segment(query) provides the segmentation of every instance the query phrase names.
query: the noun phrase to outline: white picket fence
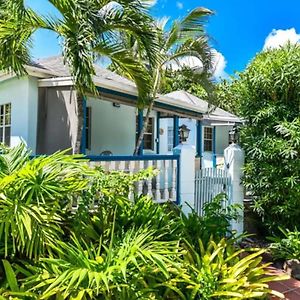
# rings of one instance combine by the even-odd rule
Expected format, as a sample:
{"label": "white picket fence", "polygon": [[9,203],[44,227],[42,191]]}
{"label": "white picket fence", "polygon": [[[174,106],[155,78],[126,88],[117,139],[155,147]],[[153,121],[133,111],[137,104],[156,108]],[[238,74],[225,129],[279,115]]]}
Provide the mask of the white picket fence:
{"label": "white picket fence", "polygon": [[231,179],[228,175],[228,172],[224,170],[215,168],[204,168],[204,169],[196,171],[195,178],[195,210],[199,215],[203,215],[204,211],[203,212],[203,207],[206,203],[210,203],[216,196],[222,193],[226,194],[228,198],[228,203],[230,203],[232,198],[232,188]]}
{"label": "white picket fence", "polygon": [[153,178],[136,183],[135,187],[127,197],[132,198],[133,194],[142,195],[147,195],[152,198],[155,202],[160,203],[171,201],[176,202],[178,195],[177,191],[178,187],[178,179],[179,157],[171,155],[167,156],[158,156],[156,157],[152,156],[149,160],[146,155],[143,159],[137,159],[134,157],[127,157],[126,159],[110,157],[109,159],[101,160],[101,157],[95,160],[92,160],[88,163],[93,167],[100,166],[107,171],[118,171],[133,174],[141,170],[144,170],[148,168],[152,168],[158,171],[158,175]]}

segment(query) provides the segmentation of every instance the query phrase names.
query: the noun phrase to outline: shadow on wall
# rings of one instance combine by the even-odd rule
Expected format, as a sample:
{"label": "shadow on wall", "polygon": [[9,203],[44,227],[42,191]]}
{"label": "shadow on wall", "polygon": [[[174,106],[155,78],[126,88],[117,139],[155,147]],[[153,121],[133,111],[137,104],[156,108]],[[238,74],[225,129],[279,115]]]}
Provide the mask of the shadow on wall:
{"label": "shadow on wall", "polygon": [[37,154],[51,154],[57,151],[67,149],[74,147],[76,141],[77,133],[78,116],[76,106],[76,92],[69,87],[57,87],[53,88],[39,88],[38,113]]}

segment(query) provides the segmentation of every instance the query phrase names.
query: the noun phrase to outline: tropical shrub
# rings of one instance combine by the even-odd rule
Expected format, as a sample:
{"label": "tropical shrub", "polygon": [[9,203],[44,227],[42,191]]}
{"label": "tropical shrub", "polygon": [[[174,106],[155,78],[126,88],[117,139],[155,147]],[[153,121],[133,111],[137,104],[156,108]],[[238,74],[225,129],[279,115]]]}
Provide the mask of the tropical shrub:
{"label": "tropical shrub", "polygon": [[266,282],[278,279],[265,276],[265,269],[268,265],[261,264],[262,258],[260,255],[265,251],[249,250],[250,254],[242,256],[245,251],[244,249],[236,249],[233,243],[234,240],[229,240],[222,239],[217,245],[212,239],[208,244],[206,249],[200,241],[199,245],[199,249],[195,248],[189,246],[189,250],[186,259],[188,263],[188,273],[190,276],[187,280],[188,284],[187,291],[187,299],[201,299],[205,300],[212,299],[245,299],[260,298],[269,293],[278,294],[270,290]]}
{"label": "tropical shrub", "polygon": [[233,81],[229,88],[229,93],[239,100],[239,112],[246,122],[241,131],[242,145],[246,154],[245,176],[244,181],[247,189],[252,193],[255,203],[254,207],[261,217],[269,232],[277,231],[278,225],[292,230],[300,218],[300,155],[300,67],[298,63],[300,56],[300,45],[287,45],[279,49],[268,50],[258,54],[245,71],[239,74],[237,79]]}
{"label": "tropical shrub", "polygon": [[269,240],[273,242],[270,246],[270,248],[272,255],[275,260],[283,260],[296,259],[300,259],[300,232],[296,229],[293,231],[287,230],[280,228],[281,234],[283,236],[275,237],[269,237]]}
{"label": "tropical shrub", "polygon": [[37,258],[41,253],[45,253],[45,249],[57,240],[62,238],[63,233],[61,226],[63,219],[62,212],[70,202],[72,198],[85,189],[88,182],[84,175],[90,172],[86,165],[80,162],[76,162],[73,157],[66,156],[64,152],[59,153],[46,157],[39,157],[33,160],[30,159],[30,153],[26,148],[24,144],[11,150],[2,148],[0,160],[0,252],[4,252],[4,256],[24,255],[29,258],[33,257]]}
{"label": "tropical shrub", "polygon": [[135,197],[132,202],[128,198],[135,181],[151,176],[153,170],[147,170],[139,174],[111,173],[98,169],[90,169],[81,156],[68,156],[63,153],[56,153],[47,157],[42,156],[32,159],[23,144],[13,150],[2,148],[0,156],[1,165],[0,182],[0,230],[0,299],[139,299],[246,299],[266,295],[270,292],[264,282],[272,280],[272,277],[265,278],[260,256],[261,252],[256,251],[240,260],[239,255],[245,250],[239,250],[233,237],[229,237],[227,228],[231,219],[236,217],[236,207],[224,209],[222,205],[223,196],[219,197],[205,207],[207,215],[201,218],[194,213],[186,217],[179,208],[171,203],[160,205],[145,197]]}

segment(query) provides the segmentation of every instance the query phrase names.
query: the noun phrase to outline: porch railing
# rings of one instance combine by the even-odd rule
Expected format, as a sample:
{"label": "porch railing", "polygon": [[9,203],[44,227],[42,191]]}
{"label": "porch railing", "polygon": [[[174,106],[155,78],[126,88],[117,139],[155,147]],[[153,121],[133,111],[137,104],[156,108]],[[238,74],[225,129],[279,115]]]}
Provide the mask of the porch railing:
{"label": "porch railing", "polygon": [[158,170],[158,174],[153,178],[136,183],[134,190],[130,192],[129,198],[131,198],[134,193],[138,195],[147,195],[153,198],[154,201],[160,203],[171,201],[179,204],[179,171],[180,173],[179,163],[180,155],[145,155],[143,156],[87,156],[86,158],[90,160],[90,166],[100,166],[107,171],[121,171],[129,174],[133,174],[139,171],[151,167],[154,169]]}

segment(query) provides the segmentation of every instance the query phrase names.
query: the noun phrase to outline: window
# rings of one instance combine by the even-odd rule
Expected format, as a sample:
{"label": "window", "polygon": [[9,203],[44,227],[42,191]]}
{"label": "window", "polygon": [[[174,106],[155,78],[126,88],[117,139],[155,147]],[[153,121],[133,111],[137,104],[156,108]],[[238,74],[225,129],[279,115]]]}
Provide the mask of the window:
{"label": "window", "polygon": [[174,147],[174,130],[172,126],[170,126],[169,125],[167,134],[168,144],[168,151],[172,151]]}
{"label": "window", "polygon": [[91,123],[92,111],[91,107],[86,107],[86,129],[85,136],[86,142],[85,140],[86,149],[90,150],[91,148]]}
{"label": "window", "polygon": [[0,143],[4,143],[5,145],[10,146],[11,132],[11,104],[3,104],[5,105],[0,105]]}
{"label": "window", "polygon": [[213,150],[213,128],[211,127],[204,127],[204,151],[207,152],[212,152]]}
{"label": "window", "polygon": [[[150,150],[154,151],[154,118],[149,118],[149,120],[147,128],[145,129],[144,138],[144,150]],[[138,116],[136,119],[136,128],[138,128]],[[136,132],[136,141],[138,138],[138,132]]]}

